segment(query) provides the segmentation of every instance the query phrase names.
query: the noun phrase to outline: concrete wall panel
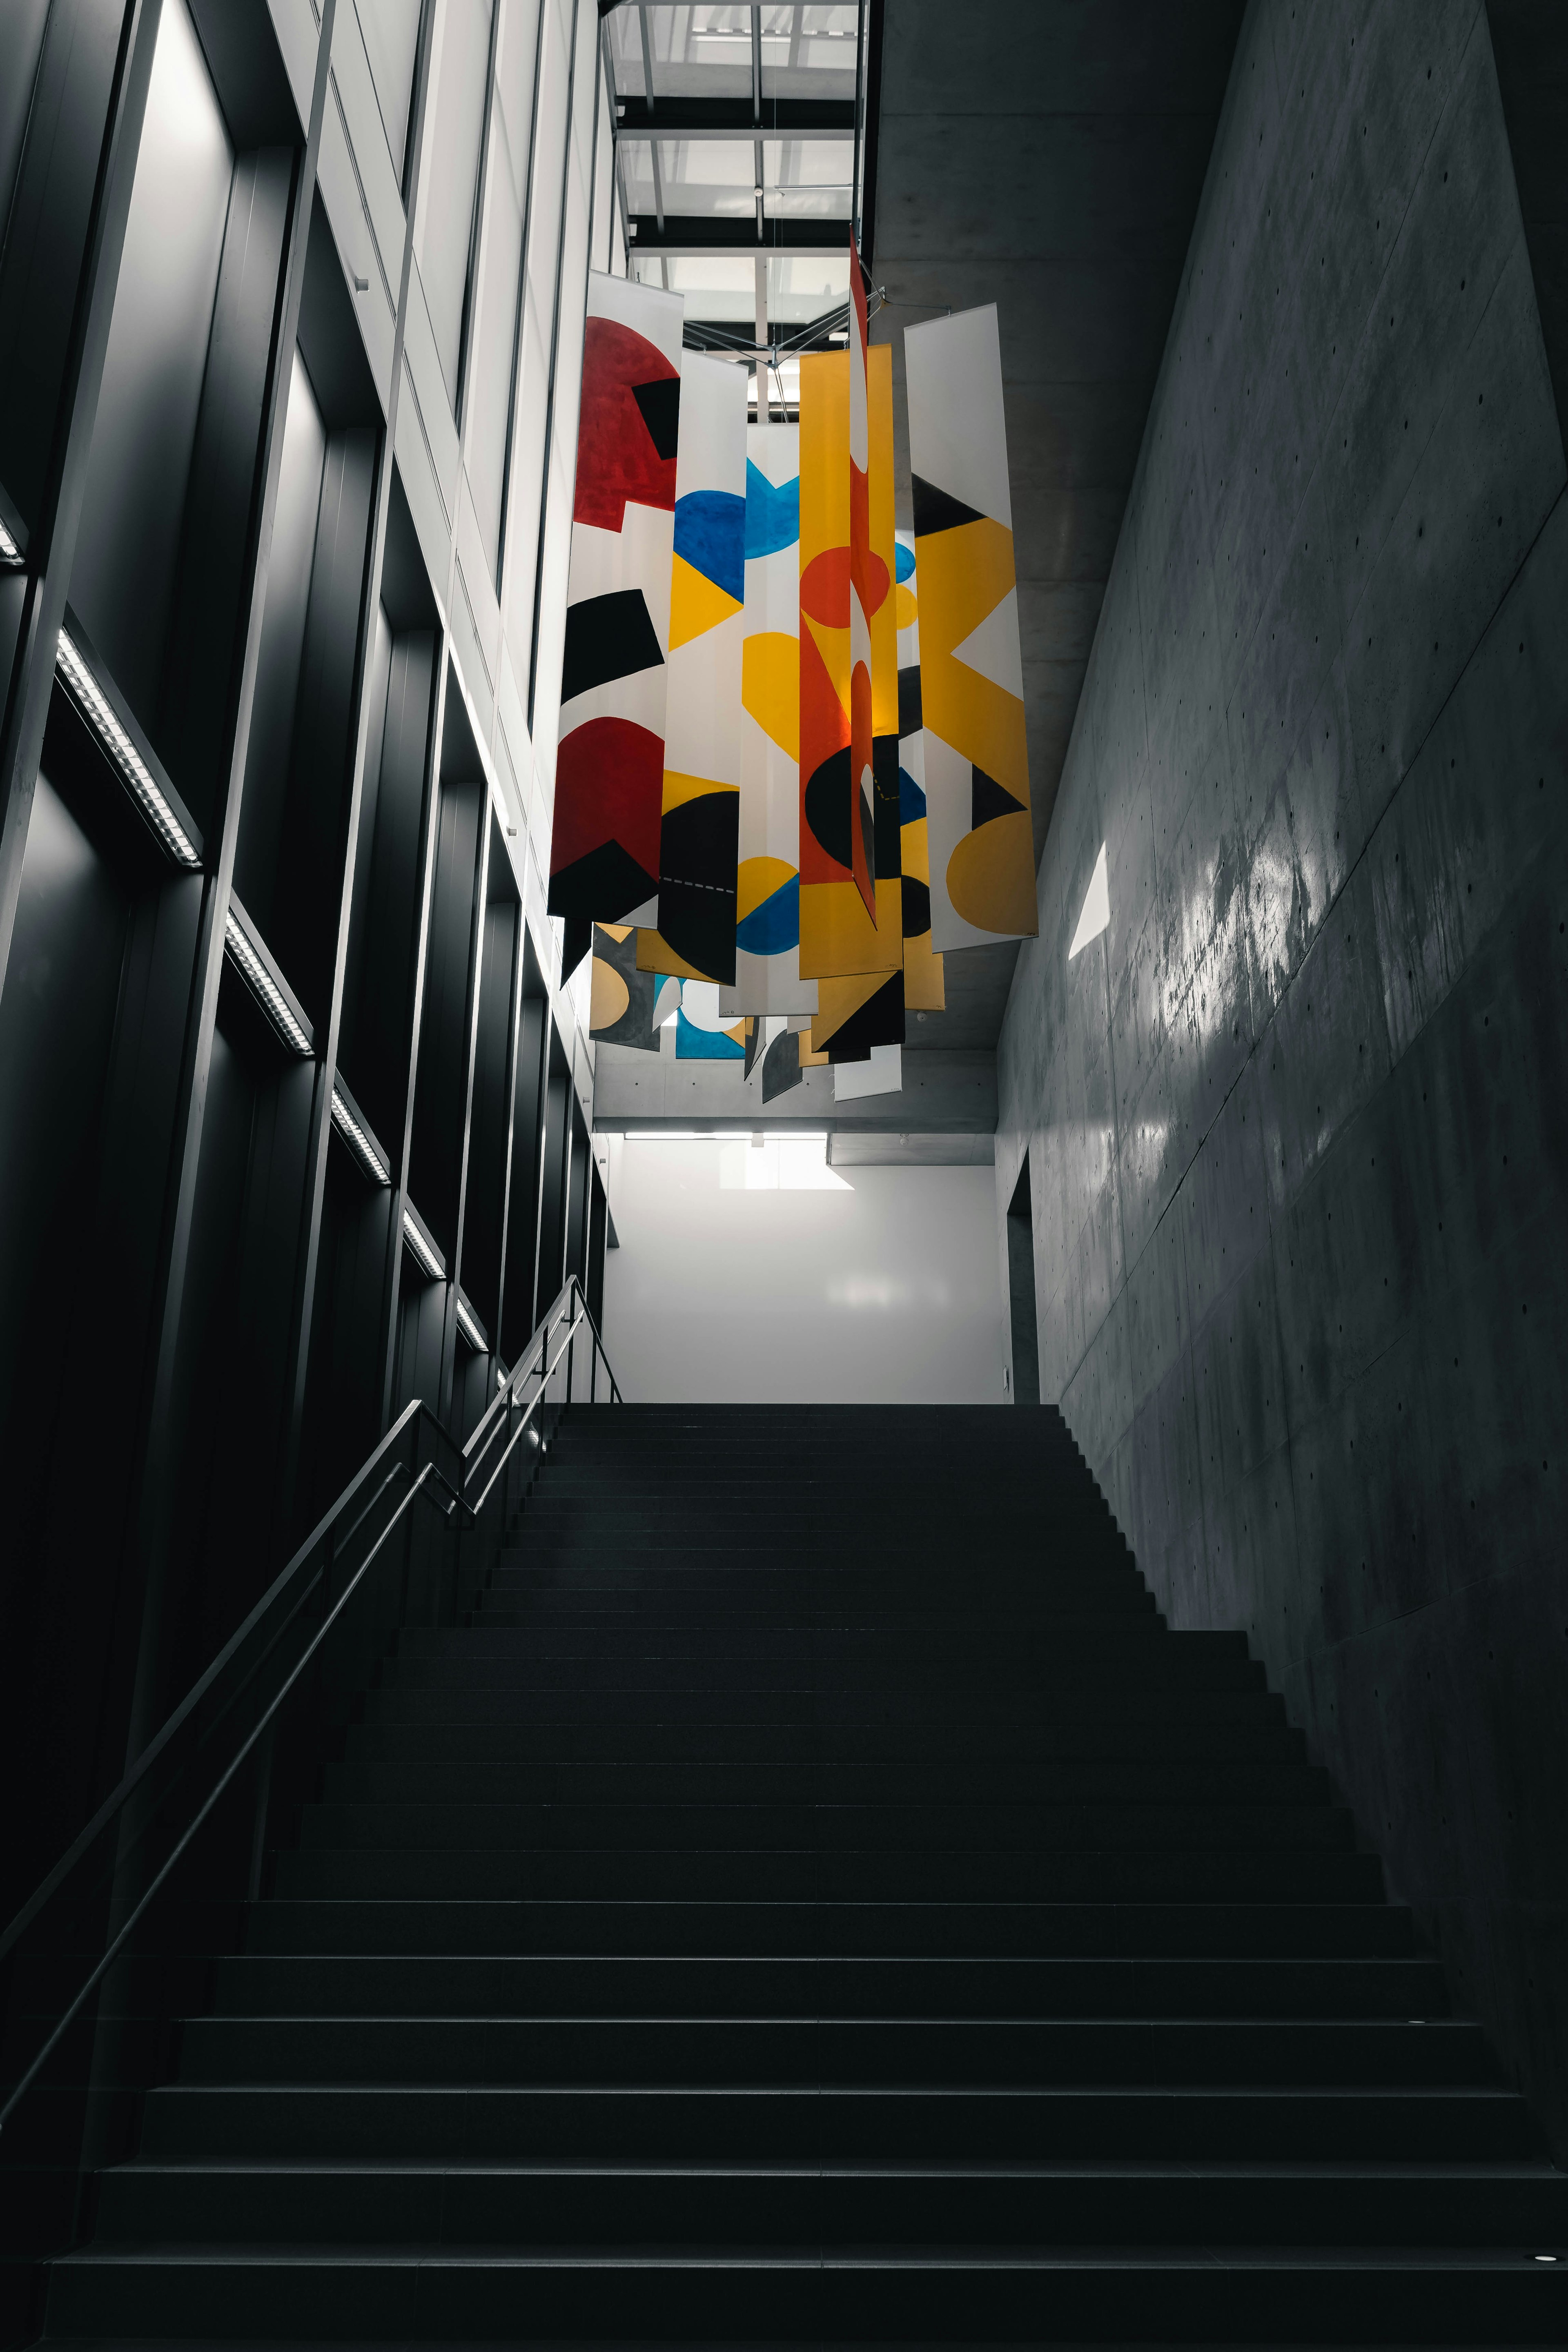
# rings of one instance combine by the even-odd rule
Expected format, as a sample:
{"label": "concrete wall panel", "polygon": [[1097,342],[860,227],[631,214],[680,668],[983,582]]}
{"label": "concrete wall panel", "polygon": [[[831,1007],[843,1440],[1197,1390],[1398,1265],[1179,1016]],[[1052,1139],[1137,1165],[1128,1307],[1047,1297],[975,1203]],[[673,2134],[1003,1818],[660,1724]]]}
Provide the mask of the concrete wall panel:
{"label": "concrete wall panel", "polygon": [[[1477,0],[1255,0],[1245,19],[1039,875],[1040,938],[1021,950],[999,1055],[999,1205],[1029,1150],[1043,1394],[1061,1403],[1174,1623],[1244,1628],[1475,2009],[1568,2149],[1568,1570],[1561,1539],[1568,1281],[1568,521],[1563,452],[1485,14]],[[1101,842],[1109,858],[1110,928],[1069,964],[1066,951]],[[1045,480],[1055,457],[1046,433],[1023,463]]]}

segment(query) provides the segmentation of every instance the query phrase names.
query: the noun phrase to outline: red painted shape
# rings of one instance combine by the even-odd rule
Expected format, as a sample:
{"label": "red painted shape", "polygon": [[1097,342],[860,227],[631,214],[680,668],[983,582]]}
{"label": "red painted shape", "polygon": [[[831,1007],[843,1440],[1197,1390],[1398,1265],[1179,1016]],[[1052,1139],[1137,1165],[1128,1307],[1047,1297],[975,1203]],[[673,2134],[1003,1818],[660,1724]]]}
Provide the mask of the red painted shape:
{"label": "red painted shape", "polygon": [[627,499],[672,513],[675,502],[676,459],[660,459],[633,394],[634,385],[677,377],[679,373],[650,341],[616,320],[591,316],[585,330],[574,520],[619,532]]}
{"label": "red painted shape", "polygon": [[610,841],[618,842],[651,877],[658,875],[664,751],[663,739],[623,718],[601,717],[585,721],[563,738],[558,749],[551,863],[552,875],[565,870],[583,856]]}
{"label": "red painted shape", "polygon": [[826,549],[815,557],[801,578],[801,609],[822,625],[843,629],[849,625],[850,551],[846,545]]}
{"label": "red painted shape", "polygon": [[[849,719],[809,628],[802,627],[800,643],[800,775],[801,795],[800,835],[800,875],[803,885],[845,880],[847,870],[821,844],[807,819],[805,793],[818,768],[849,745]],[[811,569],[826,560],[819,556]]]}

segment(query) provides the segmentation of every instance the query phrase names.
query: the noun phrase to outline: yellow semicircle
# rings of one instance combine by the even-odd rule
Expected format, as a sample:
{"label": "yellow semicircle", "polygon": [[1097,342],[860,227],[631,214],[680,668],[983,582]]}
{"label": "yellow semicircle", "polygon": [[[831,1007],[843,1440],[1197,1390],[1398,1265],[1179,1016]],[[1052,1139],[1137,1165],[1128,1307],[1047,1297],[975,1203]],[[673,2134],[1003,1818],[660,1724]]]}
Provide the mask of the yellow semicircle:
{"label": "yellow semicircle", "polygon": [[973,928],[1002,936],[1035,936],[1037,924],[1031,817],[1026,810],[995,818],[962,837],[949,857],[946,877],[948,892],[953,909]]}
{"label": "yellow semicircle", "polygon": [[611,1027],[624,1016],[629,1004],[629,990],[623,976],[601,958],[595,957],[592,963],[590,1031],[601,1031]]}
{"label": "yellow semicircle", "polygon": [[786,862],[770,856],[758,856],[741,861],[737,879],[737,923],[742,922],[769,898],[794,879],[796,869]]}

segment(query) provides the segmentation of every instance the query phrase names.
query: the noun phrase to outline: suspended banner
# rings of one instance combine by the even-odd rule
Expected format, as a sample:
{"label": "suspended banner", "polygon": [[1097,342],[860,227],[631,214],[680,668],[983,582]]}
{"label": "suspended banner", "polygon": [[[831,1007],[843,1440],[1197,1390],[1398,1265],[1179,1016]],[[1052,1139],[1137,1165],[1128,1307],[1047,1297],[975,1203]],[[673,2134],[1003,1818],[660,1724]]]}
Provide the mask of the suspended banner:
{"label": "suspended banner", "polygon": [[[867,305],[858,250],[850,238],[848,367],[850,762],[855,881],[868,913],[878,921],[874,829],[873,742],[870,617],[887,589],[887,573],[877,583],[871,545],[870,438]],[[887,447],[889,530],[892,519],[890,500],[891,425],[889,373]]]}
{"label": "suspended banner", "polygon": [[917,565],[912,533],[896,533],[894,597],[897,658],[897,745],[905,1003],[907,1011],[941,1011],[946,1006],[942,959],[931,950],[929,851],[921,732]]}
{"label": "suspended banner", "polygon": [[594,1040],[658,1053],[659,1049],[656,1013],[659,982],[655,975],[639,971],[636,962],[636,934],[629,926],[594,926],[591,975],[590,1037]]}
{"label": "suspended banner", "polygon": [[879,935],[875,919],[873,820],[868,792],[862,795],[851,772],[849,354],[831,352],[802,357],[800,384],[800,973],[809,979],[887,971],[901,961],[901,938]]}
{"label": "suspended banner", "polygon": [[746,1021],[726,1022],[721,1011],[719,990],[714,984],[689,981],[683,983],[680,1007],[676,1017],[676,1057],[680,1060],[701,1059],[746,1063]]}
{"label": "suspended banner", "polygon": [[733,983],[735,976],[736,879],[742,734],[742,712],[748,374],[737,364],[686,352],[681,362],[681,426],[677,470],[668,633],[668,691],[658,857],[658,920],[639,932],[637,961],[643,970]]}
{"label": "suspended banner", "polygon": [[816,982],[800,977],[800,689],[799,427],[770,425],[747,427],[745,591],[742,677],[742,754],[735,984],[721,999],[726,1012],[752,1013],[808,1013],[817,1009]]}
{"label": "suspended banner", "polygon": [[991,305],[905,330],[905,352],[920,617],[920,663],[932,943],[938,951],[1037,934],[1036,891],[1014,555],[996,309]]}
{"label": "suspended banner", "polygon": [[657,919],[665,751],[666,682],[679,411],[682,299],[632,281],[589,273],[547,910],[568,924],[563,977],[587,950],[592,921],[652,924]]}

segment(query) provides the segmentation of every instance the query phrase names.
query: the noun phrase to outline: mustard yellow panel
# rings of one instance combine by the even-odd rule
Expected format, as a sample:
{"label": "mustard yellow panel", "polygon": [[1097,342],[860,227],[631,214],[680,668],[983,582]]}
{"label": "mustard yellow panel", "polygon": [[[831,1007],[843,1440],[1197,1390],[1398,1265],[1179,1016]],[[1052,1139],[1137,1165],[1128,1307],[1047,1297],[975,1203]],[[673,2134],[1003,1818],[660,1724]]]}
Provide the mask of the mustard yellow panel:
{"label": "mustard yellow panel", "polygon": [[918,618],[918,600],[913,591],[905,583],[898,583],[895,588],[894,601],[896,631],[900,633],[914,625]]}
{"label": "mustard yellow panel", "polygon": [[672,559],[669,645],[671,651],[702,635],[742,609],[740,603],[677,554]]}
{"label": "mustard yellow panel", "polygon": [[742,647],[742,700],[744,707],[766,736],[796,762],[799,759],[800,708],[800,652],[798,637],[783,633],[763,632],[746,636]]}
{"label": "mustard yellow panel", "polygon": [[848,354],[847,351],[804,355],[800,363],[800,564],[803,574],[815,557],[827,549],[848,546],[849,529],[848,401],[849,392]]}
{"label": "mustard yellow panel", "polygon": [[885,972],[826,979],[819,983],[819,1008],[812,1023],[811,1040],[815,1051],[825,1051],[847,1021],[886,984]]}
{"label": "mustard yellow panel", "polygon": [[930,930],[920,937],[904,940],[904,986],[906,1011],[940,1011],[945,1009],[943,958],[931,949]]}
{"label": "mustard yellow panel", "polygon": [[873,926],[854,881],[802,884],[800,894],[800,977],[821,979],[860,973],[883,975],[900,967],[902,948],[901,883],[896,879],[876,884],[879,921]]}
{"label": "mustard yellow panel", "polygon": [[630,931],[632,926],[602,924],[596,926],[609,938],[619,943],[624,942]]}
{"label": "mustard yellow panel", "polygon": [[949,858],[946,877],[949,898],[954,910],[972,926],[1004,935],[1033,934],[1037,920],[1031,818],[1026,811],[994,818],[962,837]]}

